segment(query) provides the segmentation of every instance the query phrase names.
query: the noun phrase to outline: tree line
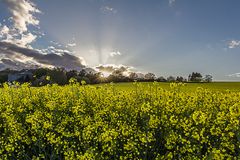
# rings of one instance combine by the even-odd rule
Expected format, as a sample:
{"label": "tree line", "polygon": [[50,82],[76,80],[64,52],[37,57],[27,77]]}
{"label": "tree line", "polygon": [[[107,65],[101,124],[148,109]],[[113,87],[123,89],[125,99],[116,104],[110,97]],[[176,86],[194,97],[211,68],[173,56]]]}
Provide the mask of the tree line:
{"label": "tree line", "polygon": [[42,86],[48,84],[53,84],[64,85],[69,83],[70,79],[74,79],[78,82],[84,81],[88,84],[108,83],[113,82],[117,83],[118,82],[132,82],[136,81],[141,82],[151,82],[155,81],[160,82],[212,82],[213,77],[210,75],[202,76],[202,74],[197,72],[193,72],[186,78],[179,76],[176,77],[172,76],[166,77],[166,78],[162,76],[158,77],[153,73],[148,73],[144,74],[140,73],[132,72],[126,75],[120,70],[116,70],[112,72],[112,73],[105,77],[101,72],[92,71],[88,71],[84,69],[80,71],[72,70],[68,71],[63,68],[56,68],[52,69],[46,68],[37,68],[39,69],[34,69],[17,71],[13,70],[7,69],[0,71],[0,83],[9,82],[9,75],[13,75],[21,74],[27,72],[32,74],[28,75],[23,78],[21,77],[15,81],[22,83],[27,82],[31,83],[34,86]]}

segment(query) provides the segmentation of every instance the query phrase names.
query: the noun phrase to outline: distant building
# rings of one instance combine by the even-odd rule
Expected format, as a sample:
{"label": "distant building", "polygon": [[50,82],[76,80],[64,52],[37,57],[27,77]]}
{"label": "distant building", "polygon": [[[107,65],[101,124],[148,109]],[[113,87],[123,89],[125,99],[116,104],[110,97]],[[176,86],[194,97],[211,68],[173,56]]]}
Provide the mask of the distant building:
{"label": "distant building", "polygon": [[15,82],[13,81],[22,82],[27,82],[33,78],[33,74],[32,73],[28,71],[24,71],[24,72],[9,74],[8,75],[8,82]]}

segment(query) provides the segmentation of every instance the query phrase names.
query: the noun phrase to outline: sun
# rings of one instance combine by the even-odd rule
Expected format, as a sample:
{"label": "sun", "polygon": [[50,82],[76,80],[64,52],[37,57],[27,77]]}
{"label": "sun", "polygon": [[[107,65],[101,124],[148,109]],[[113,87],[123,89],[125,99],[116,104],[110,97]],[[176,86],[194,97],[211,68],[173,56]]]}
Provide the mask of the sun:
{"label": "sun", "polygon": [[103,71],[101,71],[103,77],[108,77],[111,73]]}

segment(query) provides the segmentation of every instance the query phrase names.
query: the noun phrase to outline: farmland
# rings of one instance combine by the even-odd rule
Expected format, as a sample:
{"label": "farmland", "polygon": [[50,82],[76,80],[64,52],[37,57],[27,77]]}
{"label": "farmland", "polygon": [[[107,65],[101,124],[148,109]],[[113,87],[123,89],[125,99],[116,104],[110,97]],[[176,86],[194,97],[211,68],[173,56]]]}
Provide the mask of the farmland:
{"label": "farmland", "polygon": [[30,87],[28,83],[22,85],[16,84],[13,88],[5,84],[0,90],[0,159],[120,159],[240,159],[240,108],[240,83],[190,83],[186,84],[178,83],[128,83],[93,85],[81,85],[73,81],[67,86],[49,85],[37,88]]}
{"label": "farmland", "polygon": [[[209,89],[213,91],[224,91],[228,90],[235,91],[240,91],[240,82],[213,82],[211,83],[187,83],[184,85],[186,86],[181,89],[184,91],[194,92],[198,87],[200,87],[205,89]],[[135,83],[118,83],[114,84],[114,86],[116,89],[117,90],[134,90],[136,89],[135,85],[132,85]],[[158,82],[157,84],[160,88],[168,90],[170,89],[170,83],[164,82]],[[151,82],[143,82],[139,84],[141,84],[141,87],[146,88],[146,89],[152,86],[154,84]],[[96,86],[105,86],[101,84],[99,85]]]}

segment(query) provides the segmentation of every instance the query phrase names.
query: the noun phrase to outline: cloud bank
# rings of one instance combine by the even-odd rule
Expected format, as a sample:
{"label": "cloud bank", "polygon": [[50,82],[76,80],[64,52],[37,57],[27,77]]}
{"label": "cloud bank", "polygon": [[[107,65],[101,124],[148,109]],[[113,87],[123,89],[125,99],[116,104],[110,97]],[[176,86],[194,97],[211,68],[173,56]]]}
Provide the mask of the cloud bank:
{"label": "cloud bank", "polygon": [[72,69],[79,70],[86,67],[83,64],[83,59],[77,57],[73,55],[68,51],[63,50],[59,50],[54,48],[44,51],[48,53],[47,54],[43,54],[41,50],[38,50],[21,47],[17,45],[5,42],[0,42],[0,70],[7,68],[20,69],[28,68],[47,67],[63,67],[68,70]]}
{"label": "cloud bank", "polygon": [[[74,56],[71,51],[65,49],[61,49],[51,46],[41,50],[32,48],[30,45],[33,42],[38,38],[38,34],[42,36],[41,32],[37,31],[29,30],[29,25],[39,28],[39,20],[33,15],[40,12],[36,5],[29,0],[3,0],[3,3],[7,6],[8,10],[11,15],[9,19],[10,25],[0,25],[0,70],[4,69],[9,68],[17,70],[30,68],[47,67],[63,67],[66,69],[73,69],[80,70],[85,67],[83,59],[78,57]],[[73,46],[76,44],[69,44],[69,46]]]}
{"label": "cloud bank", "polygon": [[228,75],[230,77],[240,78],[240,73],[236,73]]}

